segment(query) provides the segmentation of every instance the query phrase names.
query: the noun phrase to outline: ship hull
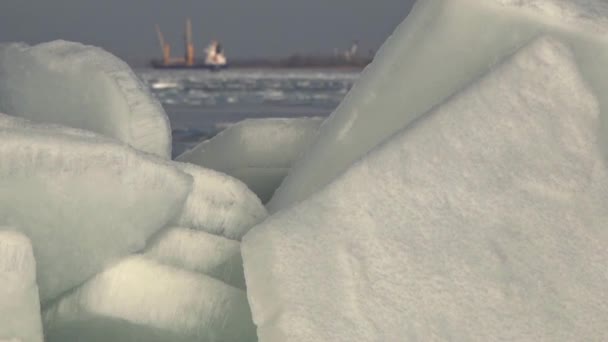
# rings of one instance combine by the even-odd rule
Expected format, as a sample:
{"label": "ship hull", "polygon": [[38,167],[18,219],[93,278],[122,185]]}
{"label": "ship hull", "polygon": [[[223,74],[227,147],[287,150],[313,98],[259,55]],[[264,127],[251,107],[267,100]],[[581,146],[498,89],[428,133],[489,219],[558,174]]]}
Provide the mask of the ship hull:
{"label": "ship hull", "polygon": [[150,64],[153,68],[158,69],[200,69],[213,71],[217,71],[222,70],[228,68],[228,65],[213,65],[200,63],[196,64],[190,65],[179,63],[169,64],[165,64],[159,61],[152,61]]}

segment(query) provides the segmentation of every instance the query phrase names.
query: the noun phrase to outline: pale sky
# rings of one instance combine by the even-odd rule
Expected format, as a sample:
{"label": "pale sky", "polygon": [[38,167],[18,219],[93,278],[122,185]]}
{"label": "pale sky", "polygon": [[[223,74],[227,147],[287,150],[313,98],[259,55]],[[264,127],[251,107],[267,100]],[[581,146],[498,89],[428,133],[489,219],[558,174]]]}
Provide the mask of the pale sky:
{"label": "pale sky", "polygon": [[0,42],[23,41],[32,44],[57,39],[65,39],[100,46],[125,59],[132,61],[143,60],[160,55],[153,24],[158,23],[176,55],[182,53],[182,35],[185,17],[191,17],[193,24],[194,41],[197,49],[201,49],[213,38],[221,41],[229,57],[285,56],[298,52],[302,53],[331,52],[334,47],[347,48],[353,40],[359,40],[362,50],[376,49],[406,16],[411,7],[413,0],[219,0],[0,0]]}

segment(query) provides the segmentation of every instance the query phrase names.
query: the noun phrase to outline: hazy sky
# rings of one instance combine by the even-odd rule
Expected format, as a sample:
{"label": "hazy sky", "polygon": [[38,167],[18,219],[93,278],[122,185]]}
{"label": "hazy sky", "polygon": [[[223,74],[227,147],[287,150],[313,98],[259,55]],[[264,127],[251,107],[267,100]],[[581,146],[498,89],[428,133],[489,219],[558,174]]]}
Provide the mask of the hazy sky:
{"label": "hazy sky", "polygon": [[11,41],[24,41],[31,44],[60,38],[101,46],[125,59],[136,60],[160,55],[153,24],[158,23],[172,47],[174,54],[182,54],[182,35],[185,17],[190,17],[193,22],[194,39],[196,47],[201,50],[211,38],[217,38],[222,42],[229,57],[280,56],[298,52],[332,52],[334,47],[347,48],[352,40],[358,39],[363,50],[376,49],[410,11],[412,0],[171,0],[0,0],[0,42]]}

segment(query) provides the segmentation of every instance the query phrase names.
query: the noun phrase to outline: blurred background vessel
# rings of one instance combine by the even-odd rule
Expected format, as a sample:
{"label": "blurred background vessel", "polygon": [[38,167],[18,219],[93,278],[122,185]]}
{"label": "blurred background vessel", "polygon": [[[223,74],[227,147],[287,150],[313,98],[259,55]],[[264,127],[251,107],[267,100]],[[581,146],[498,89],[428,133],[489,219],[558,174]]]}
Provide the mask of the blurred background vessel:
{"label": "blurred background vessel", "polygon": [[172,57],[171,52],[171,47],[165,38],[159,26],[155,27],[162,54],[162,59],[154,59],[149,62],[152,67],[158,69],[205,69],[217,71],[228,67],[245,68],[306,68],[359,69],[363,68],[372,61],[374,52],[370,50],[367,56],[359,55],[359,43],[355,40],[348,49],[342,50],[335,48],[332,54],[320,55],[309,55],[295,54],[282,58],[243,58],[234,60],[229,63],[222,46],[217,40],[212,40],[204,51],[204,58],[197,58],[193,37],[191,20],[187,18],[184,33],[184,57]]}

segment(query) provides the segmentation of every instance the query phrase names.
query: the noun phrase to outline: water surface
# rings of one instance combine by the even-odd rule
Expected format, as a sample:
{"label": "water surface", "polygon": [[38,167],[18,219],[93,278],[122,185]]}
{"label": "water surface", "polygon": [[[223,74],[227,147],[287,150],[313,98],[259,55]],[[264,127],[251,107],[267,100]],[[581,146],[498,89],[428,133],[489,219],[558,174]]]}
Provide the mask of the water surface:
{"label": "water surface", "polygon": [[204,70],[165,70],[141,69],[135,71],[161,102],[170,119],[173,132],[174,157],[197,143],[212,136],[232,123],[248,118],[328,116],[340,102],[358,77],[359,73],[354,71],[328,70],[276,70],[238,69],[215,72]]}

